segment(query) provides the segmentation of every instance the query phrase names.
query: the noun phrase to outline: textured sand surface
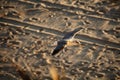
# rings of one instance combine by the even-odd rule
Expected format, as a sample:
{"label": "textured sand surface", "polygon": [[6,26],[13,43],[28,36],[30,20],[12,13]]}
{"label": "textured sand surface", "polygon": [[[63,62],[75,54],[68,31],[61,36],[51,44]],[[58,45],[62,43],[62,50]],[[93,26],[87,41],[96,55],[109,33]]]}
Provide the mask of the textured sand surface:
{"label": "textured sand surface", "polygon": [[[120,22],[120,0],[0,0],[0,80],[120,80]],[[57,45],[56,43],[64,37],[64,35],[70,32],[79,27],[82,28],[75,37],[80,43],[80,45],[67,47],[62,50],[55,56],[51,56],[52,52]]]}

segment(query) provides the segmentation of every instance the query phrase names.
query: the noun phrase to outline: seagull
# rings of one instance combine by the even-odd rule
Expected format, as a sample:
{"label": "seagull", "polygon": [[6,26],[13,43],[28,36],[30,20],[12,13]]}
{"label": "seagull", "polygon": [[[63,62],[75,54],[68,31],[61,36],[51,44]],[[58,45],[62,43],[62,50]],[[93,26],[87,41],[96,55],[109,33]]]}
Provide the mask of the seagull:
{"label": "seagull", "polygon": [[82,29],[84,28],[79,27],[81,28],[76,28],[76,29],[70,32],[63,37],[62,40],[58,41],[57,44],[57,45],[53,51],[51,55],[55,55],[64,48],[68,46],[71,46],[76,45],[80,42],[74,38],[77,33],[78,32]]}

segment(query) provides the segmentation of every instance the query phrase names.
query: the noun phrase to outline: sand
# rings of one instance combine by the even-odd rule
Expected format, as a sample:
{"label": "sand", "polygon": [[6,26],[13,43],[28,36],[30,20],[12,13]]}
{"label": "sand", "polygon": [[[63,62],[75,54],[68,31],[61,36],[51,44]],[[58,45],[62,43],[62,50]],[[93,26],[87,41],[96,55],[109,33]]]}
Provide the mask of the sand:
{"label": "sand", "polygon": [[[120,0],[0,0],[0,80],[120,80],[120,22]],[[67,47],[60,51],[57,55],[53,56],[51,54],[54,49],[57,45],[56,43],[64,37],[64,35],[79,27],[84,28],[79,31],[75,37],[80,43],[80,45]]]}

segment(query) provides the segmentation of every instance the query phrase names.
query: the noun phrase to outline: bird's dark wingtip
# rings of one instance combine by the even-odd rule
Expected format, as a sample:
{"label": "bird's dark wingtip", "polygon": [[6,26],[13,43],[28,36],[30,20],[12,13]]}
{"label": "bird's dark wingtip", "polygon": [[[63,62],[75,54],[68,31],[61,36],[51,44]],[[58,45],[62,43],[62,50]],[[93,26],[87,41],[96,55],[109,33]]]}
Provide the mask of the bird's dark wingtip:
{"label": "bird's dark wingtip", "polygon": [[58,50],[54,50],[51,55],[53,56],[57,54],[59,51]]}

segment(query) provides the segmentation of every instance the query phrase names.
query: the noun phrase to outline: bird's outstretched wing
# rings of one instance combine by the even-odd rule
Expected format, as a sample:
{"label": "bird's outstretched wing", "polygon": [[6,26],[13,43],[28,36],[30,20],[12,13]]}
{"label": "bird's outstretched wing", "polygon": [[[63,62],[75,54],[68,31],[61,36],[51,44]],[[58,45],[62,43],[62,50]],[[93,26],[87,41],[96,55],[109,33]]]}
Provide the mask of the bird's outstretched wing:
{"label": "bird's outstretched wing", "polygon": [[69,40],[74,37],[76,33],[82,29],[84,28],[76,28],[76,29],[71,32],[70,32],[64,36],[62,40],[58,42],[57,46],[54,50],[52,54],[52,55],[56,55],[59,51],[63,49],[67,44],[68,43],[65,39]]}
{"label": "bird's outstretched wing", "polygon": [[75,36],[76,33],[82,29],[84,29],[80,27],[78,28],[77,28],[71,32],[70,32],[63,37],[63,39],[69,39]]}
{"label": "bird's outstretched wing", "polygon": [[53,55],[55,55],[65,47],[66,43],[64,42],[58,42],[58,43],[52,54]]}

